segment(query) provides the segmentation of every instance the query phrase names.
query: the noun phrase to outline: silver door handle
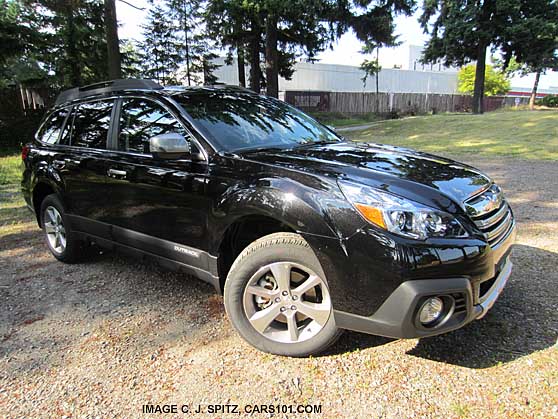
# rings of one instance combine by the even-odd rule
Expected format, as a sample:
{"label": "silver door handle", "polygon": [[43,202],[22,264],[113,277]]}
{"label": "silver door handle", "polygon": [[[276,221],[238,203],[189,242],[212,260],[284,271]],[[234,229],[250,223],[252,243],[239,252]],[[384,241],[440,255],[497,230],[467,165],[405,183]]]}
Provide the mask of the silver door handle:
{"label": "silver door handle", "polygon": [[107,174],[112,177],[125,177],[127,174],[127,172],[123,170],[112,169],[108,169],[108,170]]}
{"label": "silver door handle", "polygon": [[71,167],[76,167],[80,165],[81,161],[81,160],[72,159],[68,158],[64,159],[65,160],[63,161]]}

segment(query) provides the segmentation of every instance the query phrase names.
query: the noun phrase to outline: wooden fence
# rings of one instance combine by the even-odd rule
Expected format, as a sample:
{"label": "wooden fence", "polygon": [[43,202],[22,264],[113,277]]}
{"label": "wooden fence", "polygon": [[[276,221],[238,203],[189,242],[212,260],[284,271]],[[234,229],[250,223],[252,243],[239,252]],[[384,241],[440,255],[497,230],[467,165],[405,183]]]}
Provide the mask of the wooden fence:
{"label": "wooden fence", "polygon": [[[472,97],[465,95],[415,93],[384,93],[356,92],[328,92],[306,91],[286,91],[285,100],[289,103],[305,111],[334,112],[349,114],[377,113],[384,114],[395,112],[402,114],[421,114],[433,112],[462,112],[469,111],[472,106]],[[508,106],[515,106],[529,102],[527,98],[518,98],[498,97],[487,97],[485,101],[485,110],[491,111]]]}
{"label": "wooden fence", "polygon": [[16,87],[0,89],[0,150],[16,148],[21,144],[32,140],[34,134],[46,109],[52,104],[54,98],[54,94],[49,88],[32,88]]}

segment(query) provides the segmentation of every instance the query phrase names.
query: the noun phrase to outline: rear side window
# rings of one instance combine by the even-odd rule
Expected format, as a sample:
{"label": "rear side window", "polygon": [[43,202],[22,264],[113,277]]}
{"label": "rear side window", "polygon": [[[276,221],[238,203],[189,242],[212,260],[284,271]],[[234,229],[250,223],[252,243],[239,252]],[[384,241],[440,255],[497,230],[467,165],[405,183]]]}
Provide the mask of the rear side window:
{"label": "rear side window", "polygon": [[106,149],[107,138],[110,125],[110,120],[114,100],[104,100],[81,104],[77,108],[75,112],[74,119],[73,128],[71,136],[71,145],[79,147],[102,149]]}
{"label": "rear side window", "polygon": [[60,134],[62,130],[67,117],[70,112],[70,109],[61,109],[51,114],[47,120],[43,125],[40,130],[37,137],[39,141],[49,144],[58,144],[59,142]]}
{"label": "rear side window", "polygon": [[120,118],[120,129],[118,139],[118,149],[124,151],[143,153],[149,153],[149,139],[156,135],[174,132],[182,134],[186,137],[186,133],[178,121],[162,106],[152,101],[145,99],[136,98],[132,99],[126,99],[123,101]]}

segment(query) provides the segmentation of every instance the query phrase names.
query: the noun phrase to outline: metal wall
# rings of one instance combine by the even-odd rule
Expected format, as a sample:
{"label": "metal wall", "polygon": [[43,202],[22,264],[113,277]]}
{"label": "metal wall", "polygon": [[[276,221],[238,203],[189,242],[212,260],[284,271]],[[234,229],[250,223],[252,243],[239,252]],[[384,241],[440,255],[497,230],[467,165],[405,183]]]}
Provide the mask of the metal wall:
{"label": "metal wall", "polygon": [[[364,72],[357,67],[342,65],[300,62],[295,64],[295,72],[291,80],[279,79],[279,91],[297,90],[344,92],[376,92],[376,81],[374,76],[368,78],[365,87],[363,83]],[[379,91],[390,93],[425,93],[454,94],[457,89],[457,73],[417,71],[393,69],[382,69],[378,76]],[[217,58],[216,63],[222,65],[215,72],[219,82],[238,85],[238,75],[236,62],[225,66],[223,58]],[[245,74],[249,74],[248,67]]]}

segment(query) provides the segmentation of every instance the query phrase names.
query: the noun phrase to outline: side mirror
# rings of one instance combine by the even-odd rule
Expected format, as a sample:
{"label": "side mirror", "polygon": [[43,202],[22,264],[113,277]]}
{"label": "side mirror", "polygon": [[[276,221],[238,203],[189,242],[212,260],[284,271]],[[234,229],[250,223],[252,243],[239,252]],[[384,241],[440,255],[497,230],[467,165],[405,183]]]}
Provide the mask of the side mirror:
{"label": "side mirror", "polygon": [[167,133],[154,136],[149,139],[149,148],[154,157],[164,159],[178,159],[186,157],[191,154],[191,149],[189,143],[182,134],[176,133]]}

